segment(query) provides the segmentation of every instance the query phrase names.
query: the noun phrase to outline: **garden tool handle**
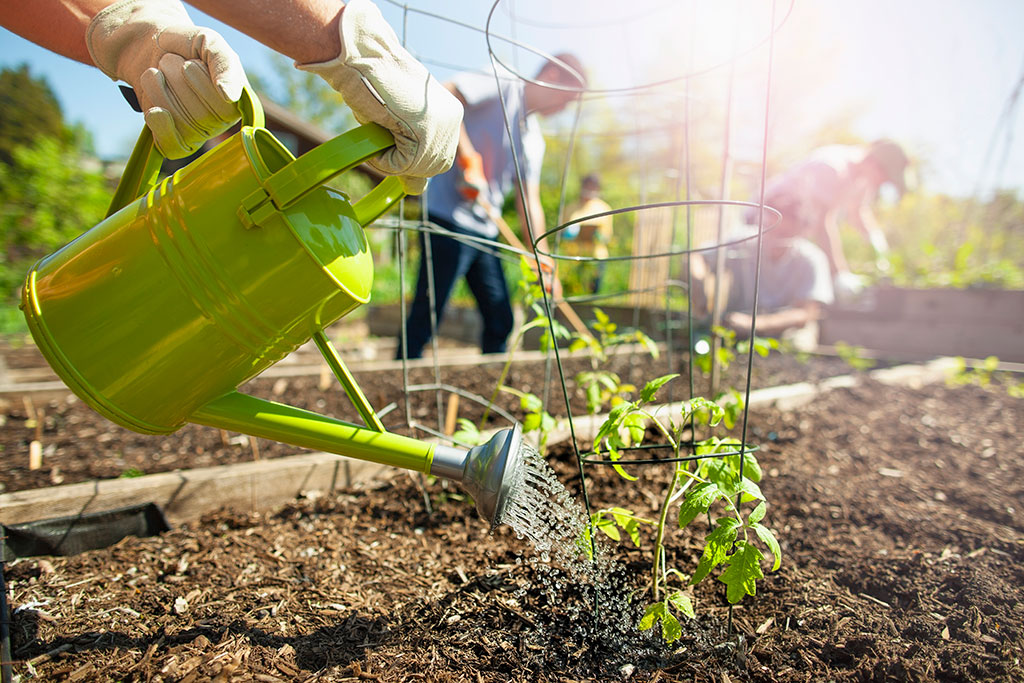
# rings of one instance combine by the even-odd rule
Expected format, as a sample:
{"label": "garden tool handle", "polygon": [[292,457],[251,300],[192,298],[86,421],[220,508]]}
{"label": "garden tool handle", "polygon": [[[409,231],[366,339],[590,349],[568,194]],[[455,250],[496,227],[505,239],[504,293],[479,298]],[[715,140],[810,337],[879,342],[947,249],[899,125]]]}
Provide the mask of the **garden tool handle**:
{"label": "garden tool handle", "polygon": [[[153,143],[152,133],[148,126],[144,125],[116,189],[106,215],[108,217],[148,191],[156,182],[163,159]],[[259,99],[247,84],[243,89],[238,105],[243,126],[263,127],[265,123],[264,113]],[[135,91],[127,86],[121,86],[121,91],[128,103],[137,111],[141,111]]]}
{"label": "garden tool handle", "polygon": [[[477,202],[483,207],[488,216],[498,227],[501,234],[510,245],[523,251],[527,251],[525,246],[508,224],[504,220],[493,206],[482,195],[477,198]],[[556,305],[579,335],[587,337],[593,336],[591,332],[576,312],[566,300],[560,299]],[[555,276],[552,268],[552,277]]]}

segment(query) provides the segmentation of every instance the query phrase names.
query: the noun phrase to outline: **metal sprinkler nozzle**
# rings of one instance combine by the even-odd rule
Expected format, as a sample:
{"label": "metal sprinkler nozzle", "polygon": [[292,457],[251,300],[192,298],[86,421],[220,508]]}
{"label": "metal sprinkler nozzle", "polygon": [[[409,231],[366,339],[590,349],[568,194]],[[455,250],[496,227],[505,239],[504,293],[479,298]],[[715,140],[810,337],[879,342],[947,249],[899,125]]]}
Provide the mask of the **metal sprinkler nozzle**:
{"label": "metal sprinkler nozzle", "polygon": [[512,491],[521,476],[523,458],[521,449],[522,427],[517,423],[514,427],[500,430],[487,443],[465,450],[439,445],[435,448],[429,474],[447,478],[460,483],[473,497],[476,502],[476,508],[481,517],[490,522],[492,530],[502,522],[510,501]]}

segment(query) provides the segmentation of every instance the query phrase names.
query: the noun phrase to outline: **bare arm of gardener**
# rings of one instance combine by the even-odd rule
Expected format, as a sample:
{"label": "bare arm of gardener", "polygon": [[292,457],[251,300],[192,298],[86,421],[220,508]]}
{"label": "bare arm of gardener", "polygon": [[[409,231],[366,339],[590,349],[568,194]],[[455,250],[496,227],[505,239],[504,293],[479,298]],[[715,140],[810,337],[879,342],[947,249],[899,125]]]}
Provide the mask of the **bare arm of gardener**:
{"label": "bare arm of gardener", "polygon": [[110,4],[110,0],[35,0],[31,2],[0,2],[0,23],[13,32],[49,50],[84,64],[93,65],[93,61],[86,46],[85,35],[88,24],[99,11]]}

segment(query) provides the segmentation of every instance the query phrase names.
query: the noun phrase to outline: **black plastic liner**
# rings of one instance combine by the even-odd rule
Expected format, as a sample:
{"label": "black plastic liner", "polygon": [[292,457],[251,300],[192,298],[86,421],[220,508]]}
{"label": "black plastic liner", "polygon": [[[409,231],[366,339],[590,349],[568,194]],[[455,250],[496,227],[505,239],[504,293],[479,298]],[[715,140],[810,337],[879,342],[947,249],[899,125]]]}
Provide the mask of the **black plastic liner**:
{"label": "black plastic liner", "polygon": [[0,562],[8,562],[18,558],[44,555],[69,556],[89,550],[108,547],[128,536],[149,537],[171,529],[161,509],[155,503],[145,503],[113,510],[42,520],[34,522],[0,526],[4,541],[0,550]]}

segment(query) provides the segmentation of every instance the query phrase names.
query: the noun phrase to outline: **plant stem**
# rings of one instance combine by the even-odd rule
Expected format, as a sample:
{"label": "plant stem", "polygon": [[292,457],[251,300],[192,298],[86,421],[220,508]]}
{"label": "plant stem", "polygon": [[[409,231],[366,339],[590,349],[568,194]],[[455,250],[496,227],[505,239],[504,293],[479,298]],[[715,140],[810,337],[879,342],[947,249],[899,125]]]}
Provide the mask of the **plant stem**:
{"label": "plant stem", "polygon": [[654,552],[654,558],[652,572],[652,594],[655,602],[659,600],[660,590],[661,561],[665,527],[666,523],[668,510],[670,506],[670,500],[675,490],[677,478],[674,472],[661,508],[657,529]]}
{"label": "plant stem", "polygon": [[[655,602],[659,600],[660,592],[660,581],[662,570],[664,535],[668,512],[674,495],[678,479],[679,464],[675,464],[673,475],[661,507],[657,529],[654,552],[654,558],[652,572],[652,594]],[[673,447],[674,458],[679,456],[679,444],[668,435],[669,440]],[[656,419],[655,423],[661,426]]]}

